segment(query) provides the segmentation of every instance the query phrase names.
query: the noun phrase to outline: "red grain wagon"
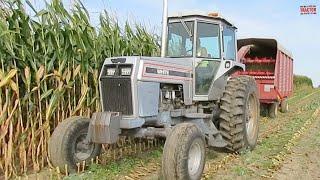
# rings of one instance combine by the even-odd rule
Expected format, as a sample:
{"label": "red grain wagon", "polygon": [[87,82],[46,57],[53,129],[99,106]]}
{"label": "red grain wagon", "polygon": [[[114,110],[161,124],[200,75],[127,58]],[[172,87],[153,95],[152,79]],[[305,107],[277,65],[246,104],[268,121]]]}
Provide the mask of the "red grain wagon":
{"label": "red grain wagon", "polygon": [[242,39],[238,40],[238,55],[239,61],[246,65],[246,71],[240,73],[243,75],[248,75],[253,76],[256,80],[259,89],[260,95],[260,103],[263,108],[267,107],[268,111],[270,117],[276,117],[278,111],[279,105],[282,112],[287,112],[289,107],[287,101],[288,97],[292,95],[293,91],[293,57],[291,53],[284,48],[274,39],[248,38],[250,39]]}

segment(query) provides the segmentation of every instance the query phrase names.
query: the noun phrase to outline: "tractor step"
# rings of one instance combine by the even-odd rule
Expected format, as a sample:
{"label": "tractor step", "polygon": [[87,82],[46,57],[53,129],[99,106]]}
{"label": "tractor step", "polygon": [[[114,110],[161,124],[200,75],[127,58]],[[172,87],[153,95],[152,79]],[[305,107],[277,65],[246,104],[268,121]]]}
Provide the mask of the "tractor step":
{"label": "tractor step", "polygon": [[183,116],[190,119],[208,119],[212,117],[212,115],[211,114],[197,113],[188,113]]}

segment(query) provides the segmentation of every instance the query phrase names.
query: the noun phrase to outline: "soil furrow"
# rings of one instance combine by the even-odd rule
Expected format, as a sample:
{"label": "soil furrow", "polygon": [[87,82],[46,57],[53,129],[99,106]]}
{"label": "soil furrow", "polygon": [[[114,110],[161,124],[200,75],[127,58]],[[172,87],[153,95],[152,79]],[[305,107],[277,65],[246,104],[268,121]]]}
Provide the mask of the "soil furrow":
{"label": "soil furrow", "polygon": [[[280,115],[282,116],[277,119],[277,123],[267,122],[269,121],[273,121],[267,118],[263,118],[265,122],[261,124],[264,126],[270,126],[260,135],[259,140],[260,142],[270,134],[271,134],[280,130],[289,120],[285,120],[290,119],[294,117],[296,117],[299,112],[299,107],[300,109],[301,105],[307,104],[307,102],[320,91],[311,91],[313,92],[309,92],[303,96],[299,99],[290,99],[289,102],[292,103],[291,111],[292,113],[290,115],[289,119],[288,117],[289,116],[283,117],[285,115]],[[227,165],[234,160],[240,157],[236,154],[231,154],[212,152],[209,150],[208,154],[209,156],[208,160],[207,160],[203,178],[204,177],[206,179],[210,178],[212,175],[220,169],[224,169],[226,165]],[[146,173],[145,176],[141,176],[140,175],[138,179],[143,179],[143,177],[145,177],[145,179],[157,179],[159,173],[160,167],[160,163],[159,161],[157,171],[156,171],[152,173]],[[146,164],[145,167],[152,167],[152,163],[151,165]],[[132,173],[131,176],[128,177],[132,177]],[[133,172],[135,171],[134,169]]]}
{"label": "soil furrow", "polygon": [[[213,179],[211,178],[231,179],[236,176],[243,176],[243,179],[252,179],[264,177],[260,175],[262,173],[259,173],[260,169],[269,169],[272,167],[272,157],[266,157],[269,150],[278,151],[275,154],[279,153],[277,148],[283,148],[283,144],[278,144],[277,141],[282,142],[288,142],[291,136],[287,137],[289,133],[293,135],[295,131],[293,133],[292,130],[298,129],[301,125],[309,119],[319,106],[319,102],[320,96],[316,96],[319,91],[315,92],[305,96],[307,98],[300,98],[303,100],[293,105],[293,111],[288,114],[281,114],[279,118],[273,121],[274,125],[268,127],[266,131],[260,136],[259,144],[255,151],[243,155],[239,155],[231,161],[224,166],[225,167],[220,168],[221,172],[216,171],[208,178]],[[310,104],[315,104],[314,107],[310,107]],[[271,162],[271,164],[266,164]],[[266,146],[266,149],[263,148]]]}

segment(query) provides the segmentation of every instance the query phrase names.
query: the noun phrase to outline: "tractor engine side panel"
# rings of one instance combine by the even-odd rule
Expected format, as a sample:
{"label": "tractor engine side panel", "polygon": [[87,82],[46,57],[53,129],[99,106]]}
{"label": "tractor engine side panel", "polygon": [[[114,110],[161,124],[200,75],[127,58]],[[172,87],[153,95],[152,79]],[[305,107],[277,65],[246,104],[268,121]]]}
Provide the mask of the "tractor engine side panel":
{"label": "tractor engine side panel", "polygon": [[160,87],[160,83],[150,82],[146,82],[138,81],[137,90],[138,96],[139,112],[139,116],[142,117],[148,117],[157,116],[159,111],[159,105]]}

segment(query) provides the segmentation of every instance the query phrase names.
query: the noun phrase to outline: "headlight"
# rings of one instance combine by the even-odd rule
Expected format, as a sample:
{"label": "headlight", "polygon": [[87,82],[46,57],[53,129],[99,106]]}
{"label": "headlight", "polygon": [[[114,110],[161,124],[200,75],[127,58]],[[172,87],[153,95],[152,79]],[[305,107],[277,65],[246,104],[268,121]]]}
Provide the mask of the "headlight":
{"label": "headlight", "polygon": [[116,71],[116,68],[107,68],[107,76],[114,76]]}
{"label": "headlight", "polygon": [[121,75],[124,76],[130,76],[131,74],[132,69],[130,68],[122,68],[121,71]]}

